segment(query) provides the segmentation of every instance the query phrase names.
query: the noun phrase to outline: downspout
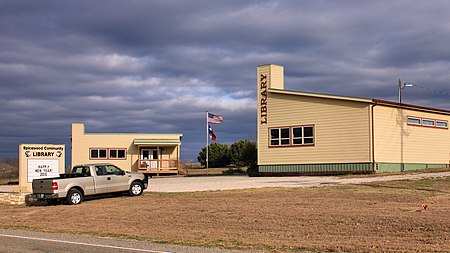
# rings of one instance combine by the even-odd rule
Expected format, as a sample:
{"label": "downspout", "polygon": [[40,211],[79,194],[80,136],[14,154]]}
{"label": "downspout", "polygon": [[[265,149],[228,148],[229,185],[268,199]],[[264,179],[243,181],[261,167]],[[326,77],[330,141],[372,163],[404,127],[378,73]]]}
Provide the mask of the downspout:
{"label": "downspout", "polygon": [[371,109],[371,131],[372,131],[371,135],[372,153],[372,173],[375,174],[375,149],[374,126],[374,107],[378,104],[375,102],[373,102]]}

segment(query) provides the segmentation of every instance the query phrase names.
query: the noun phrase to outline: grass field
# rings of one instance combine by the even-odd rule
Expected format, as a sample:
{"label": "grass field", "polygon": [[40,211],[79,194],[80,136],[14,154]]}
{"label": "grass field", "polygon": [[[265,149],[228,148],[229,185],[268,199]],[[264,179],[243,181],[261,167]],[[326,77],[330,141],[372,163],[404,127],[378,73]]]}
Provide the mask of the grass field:
{"label": "grass field", "polygon": [[332,186],[312,188],[285,189],[279,188],[187,193],[147,193],[140,197],[103,198],[84,202],[78,206],[20,206],[0,205],[0,226],[6,228],[21,228],[53,232],[82,233],[129,238],[151,241],[203,246],[245,249],[260,249],[271,252],[300,252],[304,251],[327,252],[381,252],[385,251],[408,252],[450,252],[450,178],[409,181],[398,181],[378,183],[356,186]]}

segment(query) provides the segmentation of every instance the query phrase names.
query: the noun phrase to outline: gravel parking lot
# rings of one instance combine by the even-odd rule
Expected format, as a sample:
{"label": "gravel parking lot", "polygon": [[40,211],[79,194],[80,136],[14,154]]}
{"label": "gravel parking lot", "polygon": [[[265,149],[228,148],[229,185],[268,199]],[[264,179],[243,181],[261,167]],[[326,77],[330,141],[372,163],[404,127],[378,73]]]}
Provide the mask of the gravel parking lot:
{"label": "gravel parking lot", "polygon": [[[213,176],[191,177],[169,177],[151,178],[149,182],[149,187],[146,192],[186,192],[209,191],[243,189],[273,187],[314,187],[328,185],[357,184],[361,184],[380,181],[408,180],[414,180],[424,178],[436,178],[450,176],[450,172],[437,172],[435,173],[424,173],[380,176],[374,177],[355,177],[349,178],[333,176],[309,176],[287,177],[259,177],[237,176]],[[0,186],[0,192],[11,192],[15,186],[5,185]]]}
{"label": "gravel parking lot", "polygon": [[425,178],[433,178],[446,177],[450,176],[450,172],[439,172],[435,173],[425,173],[396,175],[392,175],[373,177],[353,177],[349,178],[332,176],[312,176],[290,177],[259,177],[237,176],[182,177],[158,178],[152,178],[149,182],[149,188],[145,191],[152,192],[186,192],[207,191],[228,190],[273,187],[314,187],[328,185],[357,184],[362,184],[372,182],[383,181],[406,180],[415,180]]}

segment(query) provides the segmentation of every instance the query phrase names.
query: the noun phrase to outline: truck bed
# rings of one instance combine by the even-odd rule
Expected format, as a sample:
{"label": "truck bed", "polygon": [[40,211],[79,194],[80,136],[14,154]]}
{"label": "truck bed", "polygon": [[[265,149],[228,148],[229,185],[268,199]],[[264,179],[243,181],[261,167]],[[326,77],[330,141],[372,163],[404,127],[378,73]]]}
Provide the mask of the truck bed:
{"label": "truck bed", "polygon": [[79,180],[84,180],[80,178],[90,177],[92,178],[91,181],[94,178],[87,174],[75,173],[71,173],[67,174],[60,174],[60,177],[50,178],[33,179],[32,186],[33,193],[40,193],[49,194],[53,193],[52,185],[53,181],[58,182],[59,182],[59,187],[61,187],[60,183],[63,183],[66,179],[70,180],[71,179],[79,178],[81,179]]}

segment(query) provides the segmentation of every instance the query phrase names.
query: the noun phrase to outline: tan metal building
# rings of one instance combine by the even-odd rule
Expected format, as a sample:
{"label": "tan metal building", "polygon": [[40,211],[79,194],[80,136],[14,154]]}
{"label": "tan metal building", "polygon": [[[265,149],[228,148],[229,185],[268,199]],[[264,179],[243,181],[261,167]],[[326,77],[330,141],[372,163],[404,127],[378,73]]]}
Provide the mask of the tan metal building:
{"label": "tan metal building", "polygon": [[284,90],[284,66],[270,64],[257,67],[258,113],[258,168],[260,174],[323,174],[346,173],[372,173],[384,171],[402,171],[427,168],[450,167],[450,133],[449,129],[450,111],[381,100]]}
{"label": "tan metal building", "polygon": [[77,164],[96,163],[110,163],[115,165],[126,171],[137,171],[145,173],[149,175],[172,174],[178,174],[180,167],[180,149],[182,134],[138,134],[116,133],[86,133],[84,124],[78,123],[72,124],[72,166]]}

